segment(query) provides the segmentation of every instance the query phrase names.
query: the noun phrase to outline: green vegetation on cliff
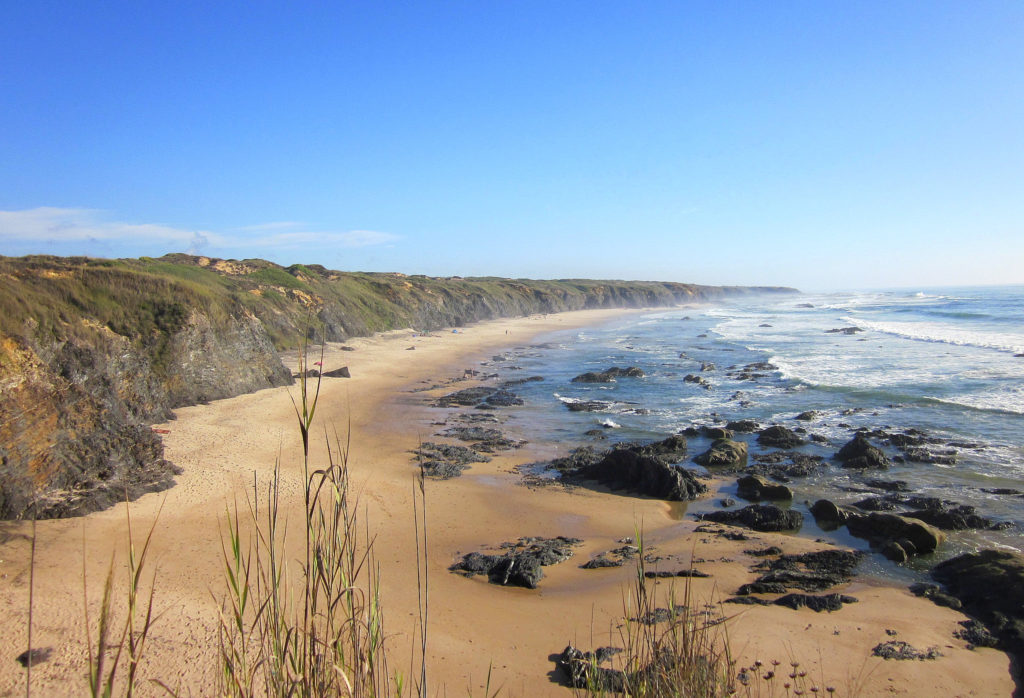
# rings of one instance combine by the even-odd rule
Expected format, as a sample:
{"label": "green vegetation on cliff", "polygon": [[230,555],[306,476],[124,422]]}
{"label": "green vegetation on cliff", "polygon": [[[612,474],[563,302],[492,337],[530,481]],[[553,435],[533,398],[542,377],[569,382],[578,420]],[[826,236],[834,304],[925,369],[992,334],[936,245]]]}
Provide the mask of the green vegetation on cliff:
{"label": "green vegetation on cliff", "polygon": [[497,318],[595,308],[661,307],[751,293],[787,291],[792,289],[700,286],[665,282],[434,277],[333,271],[316,264],[281,266],[262,260],[225,260],[176,254],[160,258],[120,259],[61,258],[38,256],[0,260],[0,518],[73,515],[106,506],[129,492],[129,496],[173,484],[173,466],[162,459],[162,444],[146,425],[169,417],[176,407],[285,384],[292,379],[276,351],[296,347],[313,317],[318,331],[312,339],[334,341],[399,328],[431,330]]}

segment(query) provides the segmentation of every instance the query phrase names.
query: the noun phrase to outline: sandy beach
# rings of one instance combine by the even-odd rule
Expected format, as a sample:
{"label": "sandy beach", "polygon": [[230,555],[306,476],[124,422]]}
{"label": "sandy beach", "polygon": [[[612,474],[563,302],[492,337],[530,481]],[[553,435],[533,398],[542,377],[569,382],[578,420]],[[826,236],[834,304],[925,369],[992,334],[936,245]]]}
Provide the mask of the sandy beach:
{"label": "sandy beach", "polygon": [[[836,695],[1009,696],[1013,691],[1007,654],[991,649],[969,649],[952,635],[966,616],[910,594],[906,589],[857,580],[838,590],[860,600],[833,613],[719,603],[757,575],[749,569],[759,560],[744,551],[774,545],[790,554],[821,549],[821,542],[780,534],[750,533],[744,542],[696,530],[698,523],[663,501],[589,489],[526,485],[516,466],[565,454],[573,444],[530,443],[473,466],[461,478],[426,482],[430,596],[427,672],[430,695],[482,695],[489,668],[492,689],[511,696],[570,696],[551,658],[571,642],[582,649],[618,644],[633,566],[583,571],[579,565],[642,528],[646,544],[670,570],[693,565],[711,576],[691,580],[691,606],[707,604],[711,616],[729,616],[724,625],[739,666],[777,661],[788,674],[792,661]],[[243,507],[254,483],[266,483],[280,462],[284,515],[296,522],[302,511],[301,445],[291,398],[294,387],[268,390],[177,410],[177,419],[162,425],[167,458],[183,469],[174,489],[141,497],[130,505],[133,532],[139,540],[158,517],[150,563],[157,572],[155,604],[159,617],[146,652],[144,674],[194,697],[216,693],[217,612],[225,590],[222,545],[228,508]],[[354,352],[328,346],[322,368],[350,367],[351,379],[323,379],[314,433],[313,459],[325,460],[324,433],[351,429],[350,470],[365,519],[374,533],[392,666],[408,674],[417,603],[413,492],[416,470],[411,452],[422,441],[437,439],[438,424],[456,410],[429,407],[431,399],[474,382],[449,383],[497,351],[530,342],[543,333],[606,322],[624,311],[585,311],[491,322],[425,335],[402,330],[346,343]],[[33,647],[52,647],[50,659],[33,668],[32,694],[74,697],[86,693],[85,597],[94,616],[112,554],[121,570],[126,557],[127,523],[124,505],[80,518],[37,523]],[[0,696],[25,694],[25,670],[13,660],[26,647],[31,524],[4,521],[0,528]],[[574,558],[548,568],[538,590],[502,587],[450,573],[447,568],[462,555],[525,536],[582,538]],[[895,661],[872,657],[872,647],[895,638],[942,654],[935,660]],[[651,586],[668,595],[670,579]],[[154,685],[146,685],[145,694],[166,695]],[[530,435],[507,430],[512,438],[530,440]]]}

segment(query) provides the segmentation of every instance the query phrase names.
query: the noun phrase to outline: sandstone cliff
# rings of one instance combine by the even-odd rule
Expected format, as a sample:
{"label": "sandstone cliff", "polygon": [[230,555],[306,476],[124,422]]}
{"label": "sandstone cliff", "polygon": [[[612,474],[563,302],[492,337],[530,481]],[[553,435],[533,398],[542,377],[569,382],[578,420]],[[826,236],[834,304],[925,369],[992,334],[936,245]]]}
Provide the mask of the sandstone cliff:
{"label": "sandstone cliff", "polygon": [[665,306],[748,293],[791,291],[773,288],[709,287],[675,283],[576,280],[545,281],[480,278],[444,278],[330,271],[316,264],[284,268],[262,260],[224,260],[170,254],[160,259],[105,260],[49,257],[0,258],[0,518],[55,517],[82,514],[173,484],[174,466],[162,458],[162,443],[147,425],[171,417],[173,408],[285,384],[293,379],[276,352],[296,345],[311,326],[314,339],[333,341],[403,327],[431,330],[495,318],[590,308]]}

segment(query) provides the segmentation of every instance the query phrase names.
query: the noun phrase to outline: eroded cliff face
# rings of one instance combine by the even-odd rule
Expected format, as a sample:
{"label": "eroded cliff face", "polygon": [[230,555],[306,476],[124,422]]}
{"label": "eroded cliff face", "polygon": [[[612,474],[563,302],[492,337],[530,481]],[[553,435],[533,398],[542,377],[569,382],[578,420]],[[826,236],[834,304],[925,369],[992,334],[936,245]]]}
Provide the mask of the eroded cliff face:
{"label": "eroded cliff face", "polygon": [[148,425],[171,418],[174,408],[287,384],[293,380],[277,353],[307,338],[331,341],[405,327],[430,330],[497,318],[591,308],[666,306],[745,293],[792,290],[709,287],[675,283],[568,280],[554,281],[449,278],[337,272],[316,265],[284,267],[260,260],[224,260],[170,254],[161,259],[117,260],[42,257],[0,258],[0,518],[76,516],[173,485],[175,467],[163,458],[162,442]]}

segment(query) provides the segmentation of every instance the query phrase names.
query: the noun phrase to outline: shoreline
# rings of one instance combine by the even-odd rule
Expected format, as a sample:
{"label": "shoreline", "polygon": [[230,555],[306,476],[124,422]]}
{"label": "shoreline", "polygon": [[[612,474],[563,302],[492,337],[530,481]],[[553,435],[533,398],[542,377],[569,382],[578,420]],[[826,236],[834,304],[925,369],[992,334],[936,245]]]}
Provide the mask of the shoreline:
{"label": "shoreline", "polygon": [[[702,558],[698,566],[713,577],[691,580],[693,593],[713,603],[755,576],[748,568],[757,561],[742,550],[778,544],[789,554],[823,548],[813,541],[780,534],[750,533],[747,542],[694,532],[699,522],[673,519],[667,502],[586,489],[524,487],[515,466],[562,445],[530,444],[522,451],[501,452],[451,481],[427,481],[430,594],[428,681],[431,689],[480,692],[492,661],[495,685],[504,685],[503,695],[571,695],[548,677],[555,667],[549,658],[571,642],[585,650],[616,643],[616,627],[623,618],[623,585],[635,574],[631,567],[581,571],[582,562],[643,526],[647,542],[676,566]],[[589,326],[643,310],[611,310],[489,321],[451,332],[423,335],[406,330],[346,342],[355,352],[331,348],[322,368],[350,367],[352,379],[324,379],[315,435],[327,425],[352,425],[351,477],[376,538],[375,553],[381,568],[386,631],[392,635],[393,669],[406,669],[416,602],[412,491],[416,466],[409,451],[432,436],[444,411],[426,406],[428,398],[472,384],[468,382],[413,393],[420,385],[455,378],[487,354],[560,329]],[[168,459],[185,469],[174,489],[141,497],[130,505],[135,533],[147,530],[162,502],[166,502],[155,536],[155,558],[160,570],[156,601],[162,616],[145,660],[147,675],[201,694],[214,688],[217,671],[210,661],[210,648],[216,646],[216,600],[223,586],[220,540],[226,505],[243,507],[254,477],[264,483],[280,458],[283,501],[302,492],[297,431],[287,388],[278,388],[178,410],[177,420],[163,424]],[[851,665],[871,672],[863,695],[1009,695],[1014,690],[1006,654],[987,649],[968,651],[951,634],[964,615],[914,597],[900,587],[871,584],[856,578],[842,590],[861,600],[832,614],[771,607],[720,607],[733,618],[726,625],[741,662],[797,659],[847,695],[857,677],[845,675]],[[80,694],[86,664],[81,627],[83,548],[91,598],[100,590],[112,547],[123,561],[124,510],[122,506],[77,519],[39,522],[34,646],[54,646],[54,657],[33,669],[33,689],[48,695]],[[449,573],[448,566],[463,554],[523,537],[563,535],[585,539],[569,561],[545,568],[545,577],[536,591],[497,586]],[[0,641],[11,658],[24,649],[27,590],[27,524],[5,525],[1,572],[13,582],[1,593],[4,623]],[[935,661],[898,661],[870,658],[870,646],[894,637],[921,648],[937,646],[945,656]],[[23,692],[25,671],[13,661],[0,670],[7,696]],[[314,437],[313,459],[326,457],[321,440]]]}

